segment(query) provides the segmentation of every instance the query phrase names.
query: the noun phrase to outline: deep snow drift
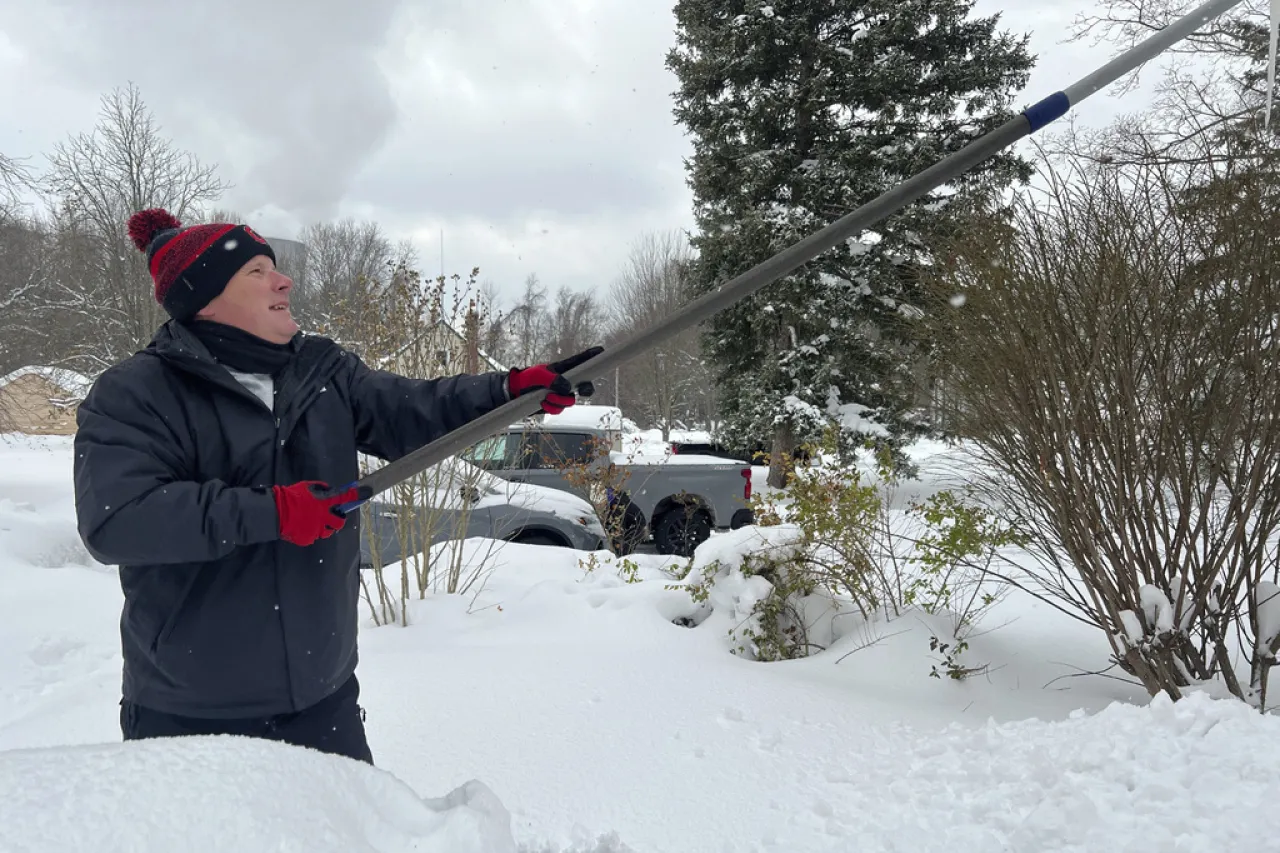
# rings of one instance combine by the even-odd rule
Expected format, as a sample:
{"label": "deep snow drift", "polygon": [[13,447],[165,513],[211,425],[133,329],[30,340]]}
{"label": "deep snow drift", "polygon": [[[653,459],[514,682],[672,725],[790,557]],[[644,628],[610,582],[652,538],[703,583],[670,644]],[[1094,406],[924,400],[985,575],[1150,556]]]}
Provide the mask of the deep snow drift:
{"label": "deep snow drift", "polygon": [[308,750],[240,738],[194,738],[177,741],[13,751],[0,757],[0,843],[5,851],[254,850],[430,851],[434,853],[515,853],[508,814],[492,792],[478,783],[467,784],[439,800],[423,800],[388,773]]}
{"label": "deep snow drift", "polygon": [[[473,596],[430,596],[411,605],[409,628],[362,626],[361,682],[377,769],[272,743],[225,739],[120,745],[118,723],[120,591],[113,570],[90,561],[75,536],[69,440],[0,441],[0,675],[0,850],[389,851],[636,853],[667,851],[1045,851],[1265,849],[1274,842],[1268,806],[1280,793],[1280,721],[1228,701],[1193,695],[1176,706],[1116,679],[1079,674],[1107,666],[1104,638],[1031,600],[1014,596],[995,606],[968,654],[991,671],[963,682],[930,678],[929,619],[919,615],[848,629],[829,650],[806,660],[767,665],[734,657],[723,613],[689,629],[671,623],[693,605],[655,557],[638,556],[638,582],[627,584],[604,553],[589,572],[573,551],[473,541],[461,545],[466,560],[485,560],[483,589]],[[724,553],[731,541],[718,538],[707,551]]]}

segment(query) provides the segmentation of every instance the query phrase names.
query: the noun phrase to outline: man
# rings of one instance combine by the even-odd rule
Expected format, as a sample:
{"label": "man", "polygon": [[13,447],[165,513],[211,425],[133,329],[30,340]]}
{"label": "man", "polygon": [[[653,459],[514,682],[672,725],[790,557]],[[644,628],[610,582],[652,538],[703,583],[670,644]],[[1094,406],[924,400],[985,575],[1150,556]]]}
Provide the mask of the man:
{"label": "man", "polygon": [[[148,260],[156,298],[170,316],[148,347],[102,373],[78,410],[74,473],[79,533],[95,559],[118,566],[124,597],[121,627],[123,662],[121,726],[124,739],[200,734],[232,734],[276,739],[372,763],[358,700],[357,661],[359,514],[346,518],[335,507],[370,495],[343,486],[358,480],[358,451],[392,461],[523,393],[545,390],[544,410],[557,413],[575,402],[574,390],[562,373],[600,352],[597,347],[554,365],[419,381],[372,369],[327,338],[301,334],[290,312],[291,280],[275,270],[275,252],[246,225],[214,224],[186,227],[162,209],[133,214],[128,234]],[[587,382],[576,393],[590,395]]]}

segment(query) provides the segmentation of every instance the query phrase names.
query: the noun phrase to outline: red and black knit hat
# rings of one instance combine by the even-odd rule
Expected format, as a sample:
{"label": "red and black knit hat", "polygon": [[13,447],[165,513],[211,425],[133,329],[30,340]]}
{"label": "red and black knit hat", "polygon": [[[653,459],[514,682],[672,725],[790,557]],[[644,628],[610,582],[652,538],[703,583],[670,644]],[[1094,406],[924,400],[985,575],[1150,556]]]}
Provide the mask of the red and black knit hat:
{"label": "red and black knit hat", "polygon": [[146,255],[155,290],[155,298],[173,318],[181,321],[190,319],[217,297],[243,265],[257,255],[267,255],[275,263],[276,257],[268,242],[247,226],[223,223],[197,225],[184,228],[179,220],[164,209],[154,208],[134,213],[128,221],[128,233],[135,246]]}

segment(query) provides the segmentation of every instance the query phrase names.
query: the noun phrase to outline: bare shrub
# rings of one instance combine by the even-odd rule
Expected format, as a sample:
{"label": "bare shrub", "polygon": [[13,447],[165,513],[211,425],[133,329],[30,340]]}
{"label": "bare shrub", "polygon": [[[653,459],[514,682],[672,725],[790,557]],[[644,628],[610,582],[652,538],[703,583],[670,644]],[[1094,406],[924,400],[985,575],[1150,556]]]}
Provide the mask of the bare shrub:
{"label": "bare shrub", "polygon": [[[446,460],[392,487],[362,509],[363,533],[372,563],[372,579],[362,579],[364,595],[375,624],[407,623],[408,601],[425,598],[428,592],[455,594],[474,592],[483,585],[486,569],[465,564],[463,550],[457,547],[432,547],[437,538],[454,544],[466,535],[484,472],[455,460]],[[469,372],[464,343],[454,331],[467,325],[485,321],[471,307],[477,269],[468,279],[440,277],[425,284],[407,256],[395,264],[385,281],[357,275],[346,283],[349,291],[332,300],[331,326],[351,337],[348,343],[370,366],[417,379]],[[390,587],[376,527],[375,511],[394,523],[400,567],[397,590]],[[368,457],[362,461],[362,476],[382,463]]]}
{"label": "bare shrub", "polygon": [[[1239,698],[1261,702],[1280,624],[1258,620],[1256,590],[1277,568],[1267,557],[1280,521],[1280,382],[1278,254],[1275,238],[1280,212],[1274,181],[1252,170],[1226,168],[1210,181],[1195,184],[1188,170],[1165,164],[1114,165],[1077,158],[1049,165],[1047,192],[1016,200],[1010,218],[993,217],[958,245],[934,280],[941,349],[954,405],[947,418],[991,475],[985,487],[1004,518],[1026,536],[1032,559],[1014,580],[1106,633],[1116,662],[1154,694],[1179,698],[1188,687],[1218,680]],[[1236,651],[1244,656],[1243,673],[1232,662]]]}

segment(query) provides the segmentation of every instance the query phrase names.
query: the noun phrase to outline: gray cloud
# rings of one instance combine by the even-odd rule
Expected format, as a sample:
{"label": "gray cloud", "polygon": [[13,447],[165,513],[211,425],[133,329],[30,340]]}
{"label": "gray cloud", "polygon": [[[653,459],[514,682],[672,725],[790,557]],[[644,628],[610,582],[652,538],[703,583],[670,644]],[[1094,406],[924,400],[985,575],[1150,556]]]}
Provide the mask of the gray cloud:
{"label": "gray cloud", "polygon": [[[682,163],[690,145],[670,113],[676,81],[664,68],[665,53],[674,42],[671,3],[575,2],[556,0],[328,0],[324,2],[230,0],[211,6],[166,7],[144,0],[0,0],[0,151],[39,155],[54,141],[93,125],[99,95],[132,79],[176,143],[218,166],[236,186],[220,204],[243,212],[265,233],[289,237],[308,222],[345,216],[377,220],[394,238],[413,238],[429,273],[438,271],[441,229],[445,234],[445,268],[463,273],[475,265],[512,295],[531,271],[553,286],[593,287],[612,281],[631,243],[642,231],[688,226],[692,219]],[[1107,60],[1109,47],[1063,43],[1073,16],[1091,7],[1091,0],[977,0],[979,15],[1004,10],[1004,27],[1029,32],[1040,62],[1021,101],[1031,103]],[[1098,124],[1142,105],[1141,92],[1119,101],[1101,92],[1076,113],[1081,123]]]}
{"label": "gray cloud", "polygon": [[[10,39],[24,46],[28,63],[38,65],[66,85],[102,92],[132,80],[172,134],[207,159],[216,159],[237,185],[235,203],[251,209],[270,203],[308,217],[333,216],[362,163],[383,143],[396,118],[387,80],[376,61],[398,4],[395,0],[364,0],[359,4],[334,0],[328,2],[229,0],[215,4],[160,5],[142,0],[50,0],[5,10],[3,26]],[[78,121],[67,132],[83,127]]]}

